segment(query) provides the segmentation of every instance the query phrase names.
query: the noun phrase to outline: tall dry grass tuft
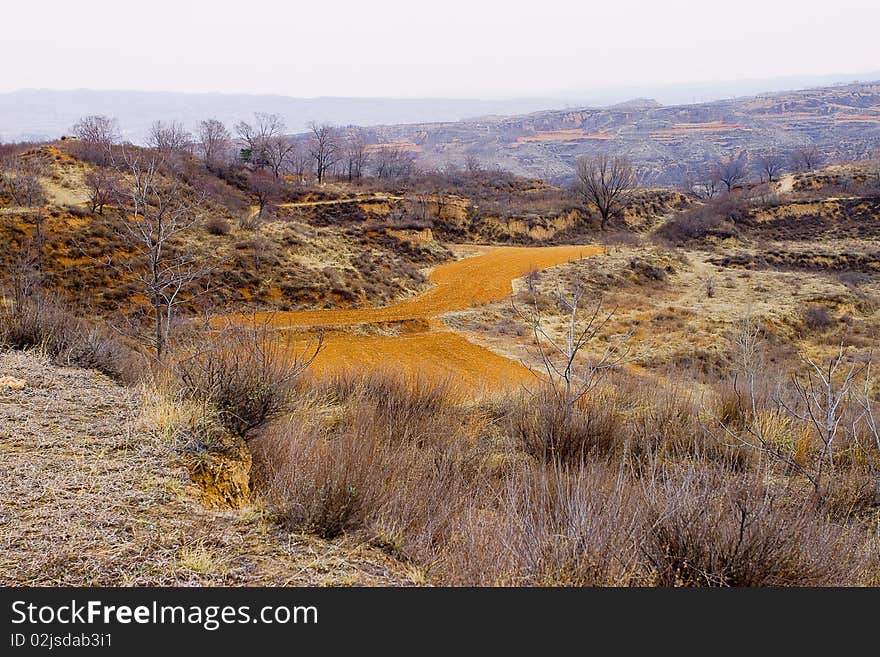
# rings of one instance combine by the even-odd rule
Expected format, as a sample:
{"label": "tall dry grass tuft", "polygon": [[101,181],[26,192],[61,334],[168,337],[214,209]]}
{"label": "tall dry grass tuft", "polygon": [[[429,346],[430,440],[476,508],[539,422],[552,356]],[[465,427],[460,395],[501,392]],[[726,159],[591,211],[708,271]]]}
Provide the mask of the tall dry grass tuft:
{"label": "tall dry grass tuft", "polygon": [[599,395],[582,398],[572,406],[566,403],[565,399],[545,388],[534,394],[525,394],[513,400],[506,413],[508,430],[518,448],[536,458],[549,462],[575,464],[589,459],[607,455],[623,446],[626,436],[620,413],[615,410],[613,397]]}
{"label": "tall dry grass tuft", "polygon": [[141,402],[136,424],[138,431],[160,444],[177,452],[199,453],[210,449],[215,439],[221,436],[223,428],[216,410],[203,400],[195,399],[182,390],[173,370],[167,369],[154,369],[140,384],[140,396]]}
{"label": "tall dry grass tuft", "polygon": [[457,417],[462,415],[458,402],[464,398],[463,393],[450,382],[444,380],[430,381],[426,378],[379,370],[372,372],[369,376],[346,374],[336,376],[322,384],[322,388],[334,399],[363,411],[367,410],[371,416],[368,420],[371,425],[394,442],[426,444],[432,444],[447,437],[437,430],[448,423],[450,414]]}

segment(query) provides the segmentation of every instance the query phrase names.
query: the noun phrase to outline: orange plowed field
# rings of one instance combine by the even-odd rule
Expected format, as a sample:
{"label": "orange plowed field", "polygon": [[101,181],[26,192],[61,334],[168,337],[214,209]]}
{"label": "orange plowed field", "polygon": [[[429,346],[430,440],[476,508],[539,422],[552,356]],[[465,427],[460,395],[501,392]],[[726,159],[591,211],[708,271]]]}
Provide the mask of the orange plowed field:
{"label": "orange plowed field", "polygon": [[297,311],[258,315],[258,319],[266,321],[277,327],[300,327],[313,326],[328,327],[434,318],[446,312],[462,310],[485,303],[503,299],[512,293],[511,281],[533,269],[543,269],[567,262],[595,255],[602,250],[599,246],[557,246],[553,247],[500,247],[483,254],[439,266],[428,277],[436,286],[416,297],[387,307],[345,310]]}
{"label": "orange plowed field", "polygon": [[[533,381],[533,376],[523,365],[473,343],[460,334],[446,330],[396,336],[374,335],[355,335],[343,332],[333,332],[325,335],[324,347],[311,367],[311,371],[320,377],[347,372],[379,371],[400,372],[446,382],[471,396],[515,387]],[[301,336],[296,336],[295,349],[301,353],[308,344]]]}
{"label": "orange plowed field", "polygon": [[[552,247],[498,247],[481,254],[439,266],[428,277],[436,285],[419,296],[387,307],[347,310],[306,311],[258,314],[257,319],[280,329],[289,328],[298,330],[282,332],[288,340],[297,339],[296,344],[304,345],[302,330],[309,334],[311,329],[326,328],[325,345],[312,367],[319,375],[345,371],[368,371],[380,368],[406,372],[432,378],[447,379],[476,393],[515,387],[529,380],[532,376],[521,364],[492,352],[445,328],[440,317],[443,313],[461,310],[505,298],[512,293],[511,281],[533,269],[543,269],[567,262],[595,255],[602,250],[596,246],[556,246]],[[343,327],[408,321],[426,320],[419,331],[397,335],[361,334],[346,331]]]}

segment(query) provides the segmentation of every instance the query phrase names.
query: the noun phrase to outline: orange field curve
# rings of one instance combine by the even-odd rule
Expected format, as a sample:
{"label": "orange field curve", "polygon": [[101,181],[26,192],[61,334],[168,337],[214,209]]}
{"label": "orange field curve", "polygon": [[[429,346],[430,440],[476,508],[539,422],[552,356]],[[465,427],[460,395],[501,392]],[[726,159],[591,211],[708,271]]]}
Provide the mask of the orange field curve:
{"label": "orange field curve", "polygon": [[553,246],[549,247],[497,247],[486,253],[438,266],[428,277],[435,286],[415,297],[389,306],[359,309],[297,311],[257,314],[256,319],[277,327],[328,327],[434,318],[444,313],[460,310],[503,299],[512,293],[511,281],[534,269],[539,270],[598,254],[602,249],[597,246]]}
{"label": "orange field curve", "polygon": [[[471,342],[461,334],[448,330],[440,318],[443,313],[461,310],[506,298],[512,293],[512,281],[532,270],[539,270],[598,254],[603,250],[597,246],[554,246],[550,247],[496,247],[484,253],[439,266],[428,276],[434,287],[411,299],[385,307],[358,309],[258,313],[253,320],[280,329],[294,329],[280,333],[296,352],[303,349],[316,328],[326,329],[324,346],[310,368],[319,376],[355,372],[383,370],[404,373],[448,382],[471,394],[491,393],[520,386],[534,379],[530,371],[521,364]],[[344,327],[405,321],[423,320],[422,329],[397,335],[357,334]]]}
{"label": "orange field curve", "polygon": [[[518,362],[497,354],[469,341],[460,334],[446,330],[396,336],[378,335],[356,335],[344,332],[335,332],[325,335],[324,345],[309,370],[320,378],[355,372],[372,372],[376,371],[407,374],[447,383],[451,387],[472,396],[487,392],[494,392],[527,384],[535,379],[528,369]],[[285,333],[286,339],[295,339],[289,344],[299,353],[314,345],[300,335]]]}

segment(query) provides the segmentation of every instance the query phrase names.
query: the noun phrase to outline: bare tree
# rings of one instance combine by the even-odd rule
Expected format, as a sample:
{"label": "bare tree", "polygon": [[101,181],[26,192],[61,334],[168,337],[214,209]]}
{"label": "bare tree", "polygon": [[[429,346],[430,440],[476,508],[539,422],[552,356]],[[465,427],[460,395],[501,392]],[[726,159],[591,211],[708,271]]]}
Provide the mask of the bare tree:
{"label": "bare tree", "polygon": [[480,160],[477,156],[473,154],[466,155],[465,164],[465,171],[469,174],[473,175],[481,173],[483,170],[483,166]]}
{"label": "bare tree", "polygon": [[255,120],[253,124],[242,121],[236,124],[235,128],[241,146],[240,153],[240,159],[255,169],[270,168],[275,176],[279,175],[290,153],[289,139],[285,135],[286,127],[283,117],[277,114],[257,112],[254,116]]}
{"label": "bare tree", "polygon": [[450,206],[450,199],[447,193],[445,186],[438,182],[433,185],[433,194],[432,194],[435,205],[435,216],[439,219],[443,219],[444,211],[449,204]]}
{"label": "bare tree", "polygon": [[322,124],[312,123],[310,127],[312,134],[309,146],[309,150],[315,165],[315,171],[318,183],[322,185],[326,173],[333,167],[340,157],[340,147],[337,128],[328,124]]}
{"label": "bare tree", "polygon": [[148,146],[157,150],[161,156],[167,160],[172,157],[187,152],[192,148],[193,136],[184,128],[182,124],[175,121],[167,123],[159,120],[152,123],[148,134],[147,141]]}
{"label": "bare tree", "polygon": [[215,171],[221,163],[226,163],[231,145],[231,136],[223,123],[216,119],[208,119],[200,122],[198,130],[199,143],[206,168]]}
{"label": "bare tree", "polygon": [[611,218],[621,210],[638,182],[638,175],[634,166],[628,158],[620,156],[612,156],[602,153],[593,158],[583,157],[576,161],[576,176],[575,189],[585,206],[595,208],[601,216],[600,228],[604,229]]}
{"label": "bare tree", "polygon": [[250,174],[248,180],[248,187],[256,203],[256,212],[252,214],[252,220],[257,221],[263,218],[266,208],[271,204],[278,201],[281,196],[283,189],[283,181],[267,171],[261,170],[257,170]]}
{"label": "bare tree", "polygon": [[385,144],[376,149],[373,156],[373,166],[375,174],[378,178],[384,179],[403,178],[412,175],[415,167],[416,156],[412,151],[398,144]]}
{"label": "bare tree", "polygon": [[283,135],[279,135],[271,138],[266,141],[264,149],[264,158],[267,164],[267,168],[278,178],[293,167],[293,160],[296,154],[297,149],[297,145],[295,141]]}
{"label": "bare tree", "polygon": [[148,341],[155,350],[157,360],[162,360],[170,345],[172,329],[177,308],[185,301],[186,288],[209,271],[190,254],[173,250],[171,242],[191,229],[197,222],[198,199],[193,200],[179,183],[165,178],[158,172],[163,161],[154,154],[148,157],[122,152],[128,174],[125,187],[120,190],[120,199],[126,208],[120,215],[121,233],[135,252],[137,265],[128,268],[150,302],[154,321],[153,336]]}
{"label": "bare tree", "polygon": [[[632,336],[631,332],[613,337],[606,341],[598,356],[590,358],[581,353],[589,344],[594,343],[613,317],[613,312],[603,314],[601,299],[589,313],[585,322],[578,315],[583,294],[583,290],[575,289],[569,298],[559,292],[558,300],[567,317],[565,332],[562,340],[555,339],[546,329],[538,309],[536,297],[533,310],[529,312],[522,311],[514,305],[514,310],[531,328],[537,353],[542,368],[541,375],[546,375],[546,380],[554,393],[559,395],[569,413],[579,400],[597,387],[608,373],[632,357],[629,342]],[[534,374],[539,374],[527,365]]]}
{"label": "bare tree", "polygon": [[741,152],[737,154],[717,161],[713,166],[712,175],[726,187],[727,192],[731,192],[736,187],[743,185],[748,179],[748,159],[745,153]]}
{"label": "bare tree", "polygon": [[361,130],[354,130],[346,136],[343,149],[346,174],[349,182],[361,178],[366,169],[369,158],[369,153],[367,146],[366,138]]}
{"label": "bare tree", "polygon": [[716,197],[720,191],[720,181],[712,170],[702,175],[697,175],[689,171],[685,176],[682,185],[682,190],[688,195],[699,200],[710,200]]}
{"label": "bare tree", "polygon": [[820,150],[814,145],[804,145],[793,150],[790,155],[790,160],[792,168],[797,171],[806,171],[814,169],[820,166],[823,160],[823,156]]}
{"label": "bare tree", "polygon": [[307,173],[311,172],[312,164],[312,156],[308,144],[301,140],[296,140],[290,158],[292,172],[300,183],[305,182]]}
{"label": "bare tree", "polygon": [[112,203],[118,193],[121,186],[121,180],[115,172],[106,167],[100,167],[96,166],[86,173],[84,177],[84,181],[88,189],[92,215],[93,213],[103,214],[104,205]]}
{"label": "bare tree", "polygon": [[757,160],[757,168],[762,180],[766,177],[767,181],[771,183],[778,178],[784,171],[786,166],[786,162],[784,157],[778,154],[771,153],[760,156]]}
{"label": "bare tree", "polygon": [[78,148],[81,157],[96,164],[103,165],[109,164],[112,160],[112,148],[117,142],[119,138],[119,132],[117,119],[102,115],[89,115],[79,119],[72,129],[73,133],[80,141]]}

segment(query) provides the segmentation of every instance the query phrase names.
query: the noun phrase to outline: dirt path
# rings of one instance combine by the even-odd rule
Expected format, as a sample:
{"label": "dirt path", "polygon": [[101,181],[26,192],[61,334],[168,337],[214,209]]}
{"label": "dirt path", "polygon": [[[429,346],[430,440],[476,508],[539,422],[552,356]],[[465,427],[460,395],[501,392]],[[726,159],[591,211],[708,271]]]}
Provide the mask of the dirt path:
{"label": "dirt path", "polygon": [[[463,335],[448,330],[441,317],[445,313],[457,311],[504,299],[512,293],[511,281],[534,269],[539,270],[598,254],[602,248],[595,246],[556,246],[552,247],[501,247],[437,267],[428,277],[436,286],[416,297],[390,306],[364,309],[308,311],[257,314],[257,319],[275,327],[311,330],[319,328],[329,329],[325,346],[312,367],[320,374],[366,369],[385,368],[452,380],[475,391],[492,391],[518,385],[531,379],[531,374],[520,364],[468,341]],[[384,325],[396,322],[411,323],[401,325],[399,335],[357,334],[345,327]],[[296,341],[300,334],[293,332],[285,334],[289,340]],[[305,341],[301,339],[293,344],[305,345]]]}
{"label": "dirt path", "polygon": [[364,196],[352,198],[335,199],[314,201],[278,203],[276,207],[286,208],[309,207],[325,205],[331,205],[377,201],[398,201],[407,200],[402,196],[396,196],[376,194],[377,195]]}

